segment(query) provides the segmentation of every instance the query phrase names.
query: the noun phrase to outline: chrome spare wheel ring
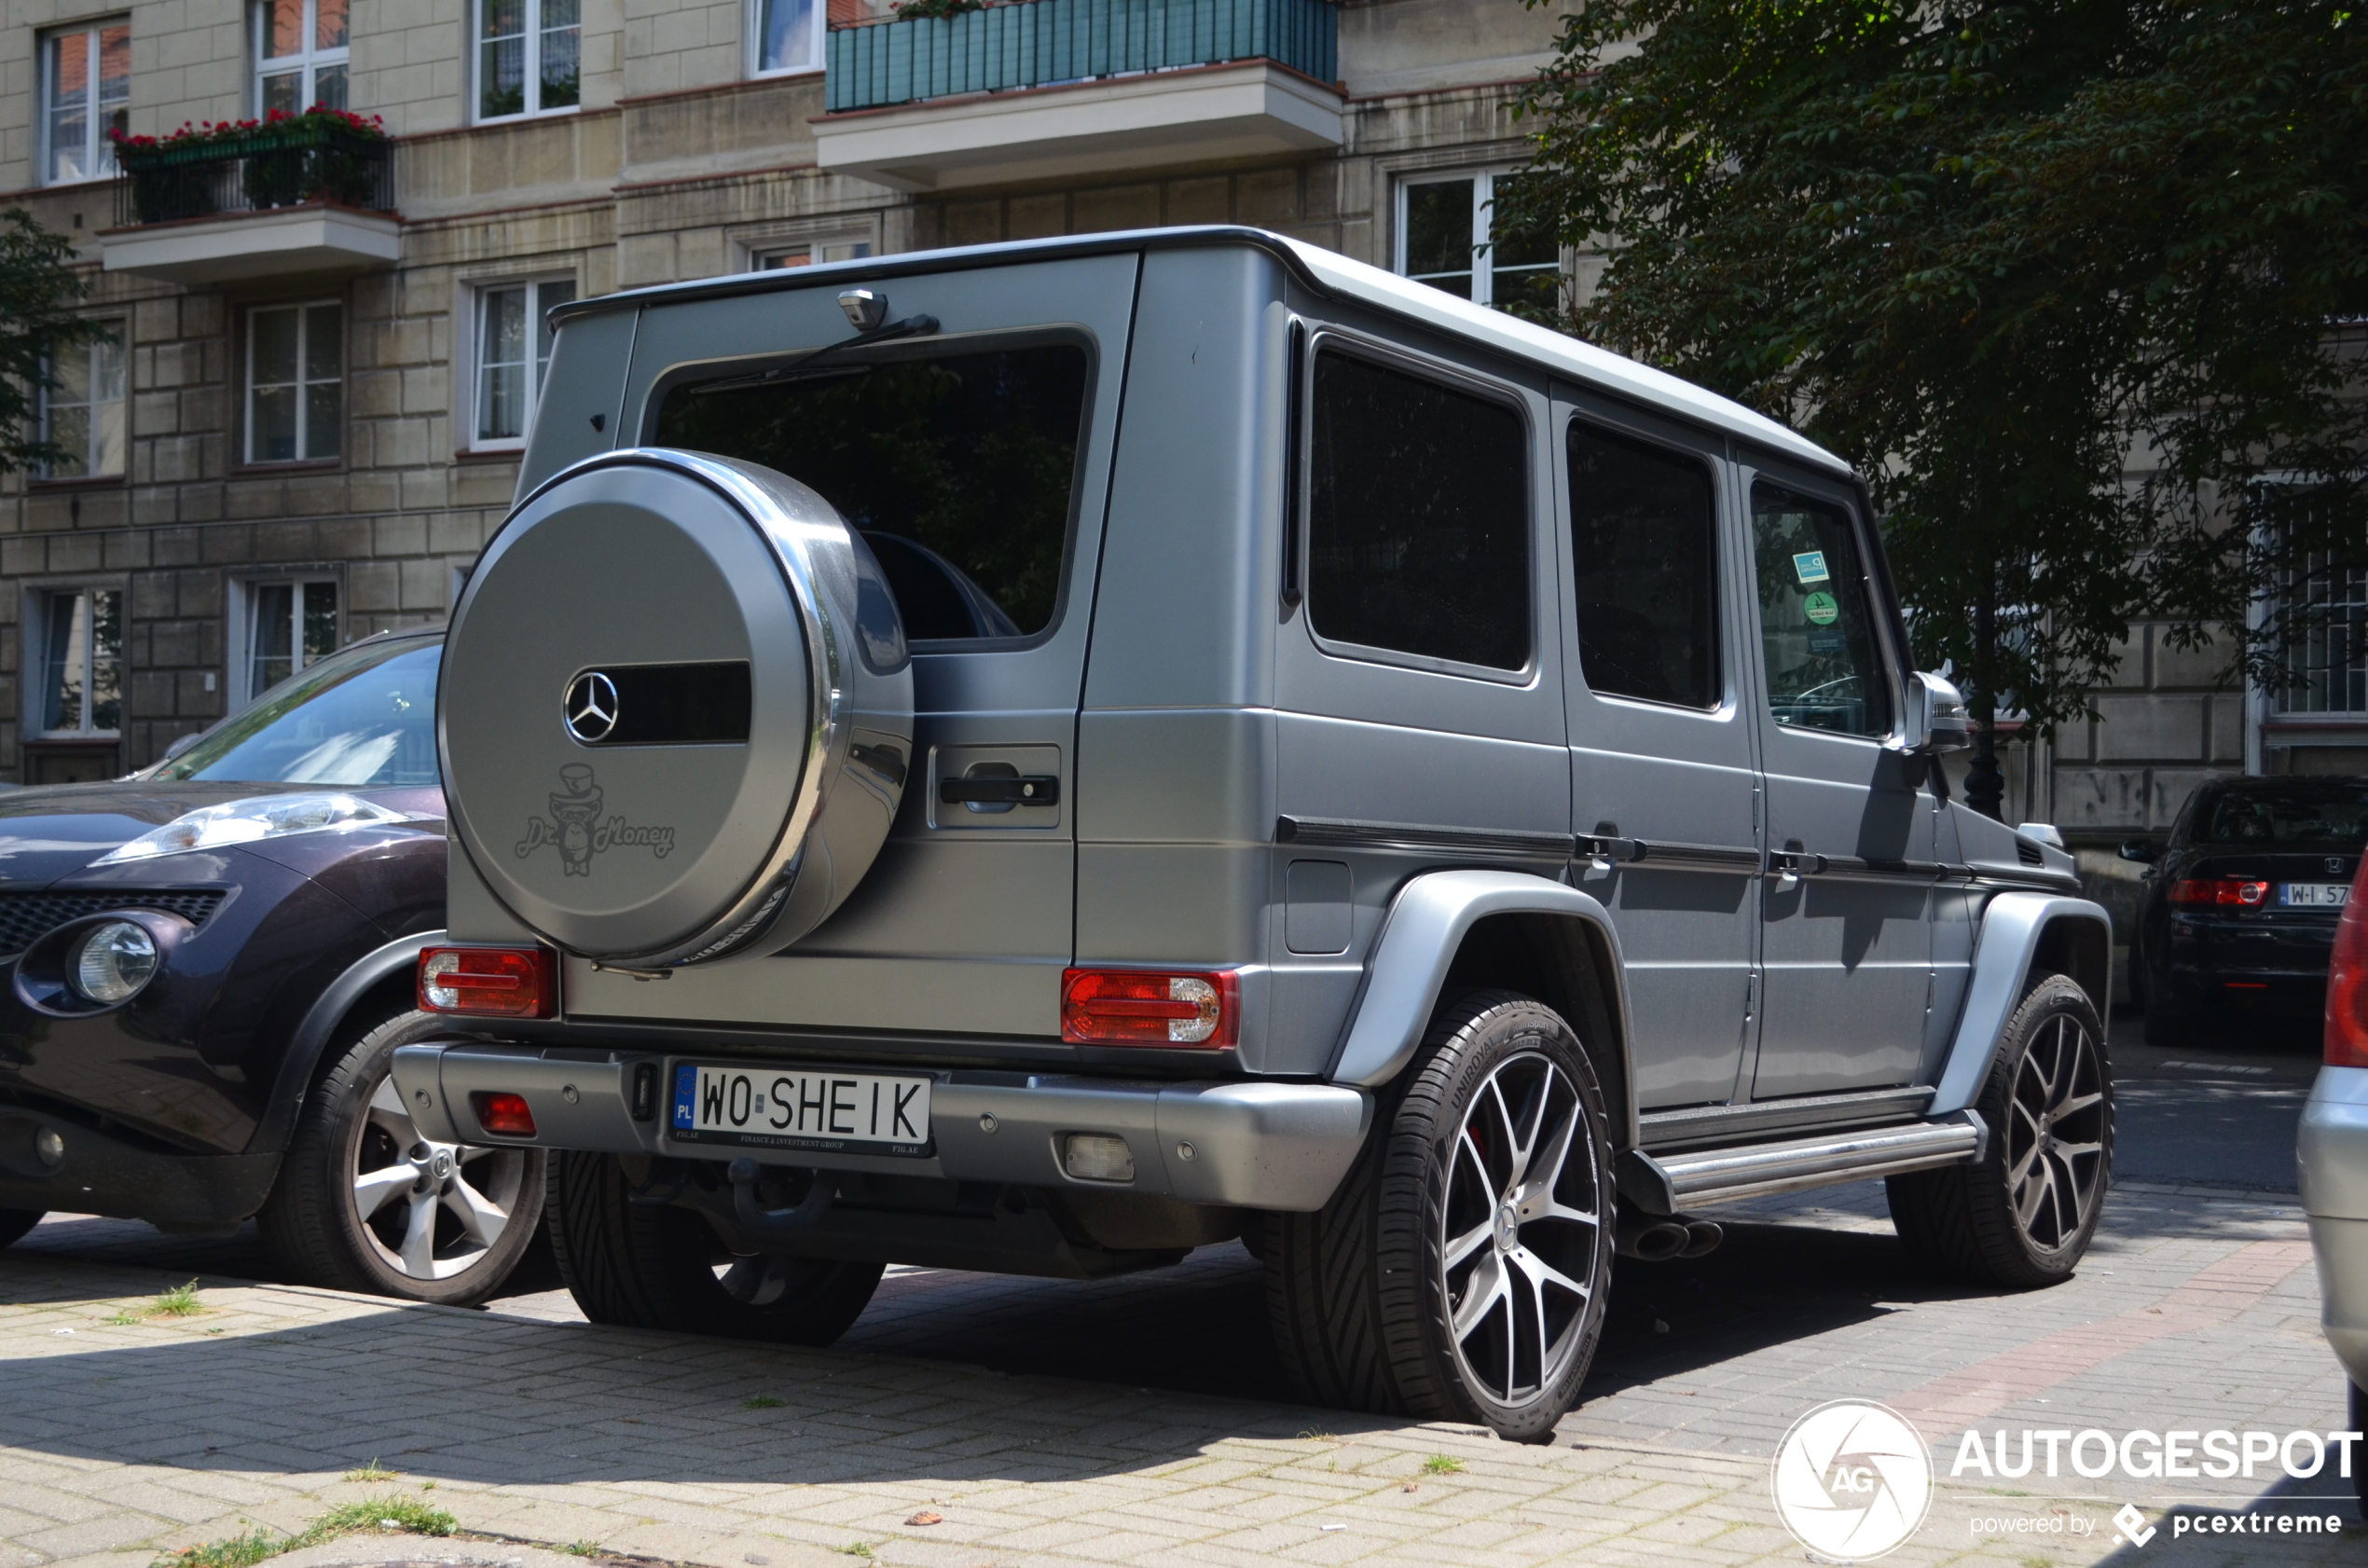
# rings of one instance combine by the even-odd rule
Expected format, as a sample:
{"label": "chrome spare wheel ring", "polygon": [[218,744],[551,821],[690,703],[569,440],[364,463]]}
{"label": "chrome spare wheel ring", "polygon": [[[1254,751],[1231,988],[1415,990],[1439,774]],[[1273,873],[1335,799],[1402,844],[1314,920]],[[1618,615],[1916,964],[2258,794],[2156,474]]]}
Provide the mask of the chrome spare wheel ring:
{"label": "chrome spare wheel ring", "polygon": [[379,1081],[350,1146],[351,1200],[363,1234],[385,1265],[408,1278],[422,1281],[448,1280],[476,1264],[498,1244],[517,1215],[528,1157],[526,1150],[435,1142],[420,1135],[390,1076]]}
{"label": "chrome spare wheel ring", "polygon": [[1571,1078],[1544,1054],[1524,1052],[1498,1065],[1473,1094],[1448,1152],[1439,1248],[1455,1354],[1464,1377],[1494,1401],[1513,1409],[1534,1403],[1557,1385],[1579,1350],[1600,1280],[1604,1193],[1599,1147]]}
{"label": "chrome spare wheel ring", "polygon": [[2017,1065],[2004,1128],[2007,1187],[2017,1223],[2033,1245],[2052,1251],[2075,1239],[2100,1202],[2106,1173],[2105,1150],[2107,1108],[2102,1059],[2090,1034],[2074,1015],[2061,1012],[2045,1023]]}

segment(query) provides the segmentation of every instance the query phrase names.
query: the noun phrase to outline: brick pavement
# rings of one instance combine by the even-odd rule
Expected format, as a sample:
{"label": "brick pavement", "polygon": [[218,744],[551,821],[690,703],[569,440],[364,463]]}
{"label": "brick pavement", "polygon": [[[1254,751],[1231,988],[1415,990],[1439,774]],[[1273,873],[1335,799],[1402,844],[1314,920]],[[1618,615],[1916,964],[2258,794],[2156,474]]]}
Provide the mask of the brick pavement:
{"label": "brick pavement", "polygon": [[[1824,1398],[1870,1396],[1915,1405],[1945,1474],[1961,1422],[2031,1426],[2336,1426],[2342,1388],[2315,1327],[2315,1287],[2290,1203],[2155,1186],[2117,1192],[2093,1259],[2071,1286],[2011,1299],[1933,1289],[1906,1272],[1871,1189],[1745,1205],[1729,1248],[1700,1263],[1625,1270],[1597,1379],[1551,1447],[1514,1447],[1462,1427],[1397,1424],[1296,1406],[1000,1369],[991,1363],[1033,1354],[1028,1328],[1130,1314],[1160,1294],[1151,1278],[1081,1286],[901,1270],[848,1343],[821,1353],[585,1326],[562,1296],[525,1296],[476,1313],[208,1278],[203,1316],[111,1325],[117,1309],[181,1278],[129,1260],[80,1260],[34,1244],[0,1259],[0,1563],[145,1568],[158,1550],[266,1525],[293,1531],[331,1506],[389,1490],[342,1477],[375,1459],[475,1532],[739,1568],[819,1566],[860,1543],[877,1561],[916,1563],[1801,1563],[1768,1503],[1766,1457],[1793,1419]],[[2155,1540],[2115,1556],[2106,1516],[2132,1493],[2072,1479],[1943,1482],[1924,1531],[1887,1562],[2359,1562],[2368,1536]],[[2178,1498],[2135,1496],[2145,1507],[2357,1508],[2308,1500],[2326,1486],[2263,1479]],[[1256,1277],[1237,1249],[1209,1249],[1170,1285],[1218,1304]],[[2058,1527],[2041,1535],[1979,1533],[2020,1520]],[[951,1323],[956,1351],[928,1338],[931,1320]]]}

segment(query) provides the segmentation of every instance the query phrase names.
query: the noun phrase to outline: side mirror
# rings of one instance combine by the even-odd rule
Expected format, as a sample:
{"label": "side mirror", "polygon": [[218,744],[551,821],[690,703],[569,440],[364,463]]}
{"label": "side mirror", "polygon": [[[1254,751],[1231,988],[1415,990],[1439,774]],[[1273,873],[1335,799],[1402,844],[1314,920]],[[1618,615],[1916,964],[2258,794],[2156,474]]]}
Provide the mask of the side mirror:
{"label": "side mirror", "polygon": [[167,748],[160,761],[171,761],[187,750],[200,739],[203,732],[193,732],[177,736]]}
{"label": "side mirror", "polygon": [[1970,719],[1961,693],[1950,681],[1931,673],[1917,672],[1909,681],[1903,748],[1909,755],[1934,756],[1968,750],[1972,744]]}
{"label": "side mirror", "polygon": [[2140,863],[2151,864],[2159,858],[2160,848],[2150,840],[2143,838],[2132,838],[2124,841],[2119,846],[2118,854],[2121,859]]}

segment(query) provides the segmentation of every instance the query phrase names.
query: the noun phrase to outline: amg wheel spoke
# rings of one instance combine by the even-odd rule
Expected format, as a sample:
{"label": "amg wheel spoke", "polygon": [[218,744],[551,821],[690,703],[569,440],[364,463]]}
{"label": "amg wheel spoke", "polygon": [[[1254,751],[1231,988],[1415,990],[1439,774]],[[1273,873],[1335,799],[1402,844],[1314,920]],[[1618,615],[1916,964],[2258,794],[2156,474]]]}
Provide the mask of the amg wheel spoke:
{"label": "amg wheel spoke", "polygon": [[1541,1292],[1549,1285],[1585,1301],[1592,1295],[1590,1287],[1570,1278],[1525,1248],[1508,1255],[1514,1268],[1524,1275],[1532,1286]]}
{"label": "amg wheel spoke", "polygon": [[395,1196],[413,1188],[419,1180],[419,1172],[406,1162],[359,1174],[353,1184],[354,1204],[359,1217],[366,1221]]}
{"label": "amg wheel spoke", "polygon": [[2057,1154],[2067,1162],[2100,1153],[2103,1146],[2100,1142],[2072,1143],[2058,1140],[2055,1147]]}
{"label": "amg wheel spoke", "polygon": [[1530,1118],[1528,1129],[1516,1144],[1514,1163],[1508,1179],[1508,1192],[1519,1188],[1529,1176],[1550,1104],[1551,1084],[1550,1080],[1537,1089],[1535,1110]]}
{"label": "amg wheel spoke", "polygon": [[1505,1271],[1495,1255],[1492,1254],[1482,1259],[1466,1285],[1466,1296],[1455,1309],[1452,1326],[1456,1339],[1460,1342],[1469,1340],[1490,1312],[1500,1300],[1508,1299],[1509,1288]]}
{"label": "amg wheel spoke", "polygon": [[1473,1254],[1488,1245],[1493,1228],[1493,1219],[1484,1219],[1480,1224],[1461,1236],[1452,1239],[1447,1243],[1442,1255],[1442,1268],[1452,1270],[1459,1266]]}
{"label": "amg wheel spoke", "polygon": [[2030,1175],[2033,1165],[2040,1158],[2040,1146],[2034,1141],[2010,1170],[2007,1177],[2010,1188],[2018,1191]]}
{"label": "amg wheel spoke", "polygon": [[2070,1096],[2054,1109],[2053,1115],[2058,1121],[2101,1104],[2106,1096],[2101,1093],[2093,1093],[2086,1094]]}

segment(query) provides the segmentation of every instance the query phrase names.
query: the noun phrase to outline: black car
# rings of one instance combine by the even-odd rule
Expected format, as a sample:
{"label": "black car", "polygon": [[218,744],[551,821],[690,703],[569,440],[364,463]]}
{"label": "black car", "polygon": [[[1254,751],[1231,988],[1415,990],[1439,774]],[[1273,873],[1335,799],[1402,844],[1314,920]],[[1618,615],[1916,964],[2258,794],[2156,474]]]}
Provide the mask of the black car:
{"label": "black car", "polygon": [[543,1153],[434,1143],[420,1136],[387,1076],[392,1048],[439,1026],[415,1009],[415,960],[444,923],[447,845],[433,728],[442,633],[382,635],[321,661],[142,774],[108,784],[25,789],[0,800],[0,1245],[54,1209],[145,1219],[171,1232],[223,1233],[254,1216],[291,1275],[318,1284],[449,1303],[480,1299],[502,1282],[533,1235],[544,1186]]}
{"label": "black car", "polygon": [[2321,1015],[2334,931],[2368,836],[2368,779],[2350,776],[2235,778],[2201,787],[2192,794],[2174,823],[2167,847],[2138,838],[2122,845],[2123,858],[2148,863],[2128,967],[2133,997],[2143,1008],[2148,1042],[2175,1046],[2201,1030],[2248,1018],[2309,1019]]}

